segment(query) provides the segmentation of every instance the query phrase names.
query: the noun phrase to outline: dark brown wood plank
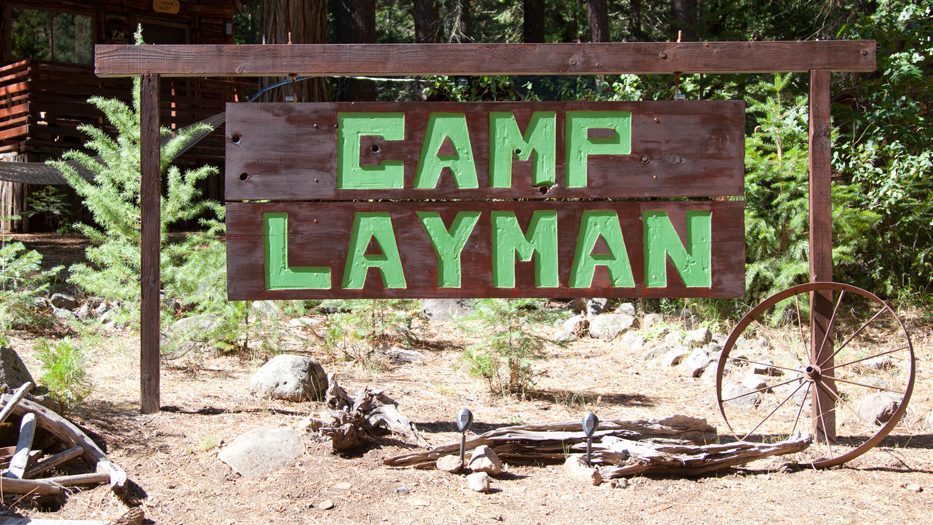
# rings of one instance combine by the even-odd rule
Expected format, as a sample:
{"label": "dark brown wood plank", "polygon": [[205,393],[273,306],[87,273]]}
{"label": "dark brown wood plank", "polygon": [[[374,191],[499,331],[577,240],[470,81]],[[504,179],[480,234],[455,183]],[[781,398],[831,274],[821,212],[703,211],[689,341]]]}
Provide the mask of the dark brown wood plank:
{"label": "dark brown wood plank", "polygon": [[[442,297],[736,297],[744,293],[744,203],[740,201],[622,202],[501,202],[419,203],[321,203],[299,202],[263,203],[228,203],[227,208],[228,295],[231,300],[258,299]],[[642,211],[666,210],[683,243],[686,234],[685,215],[688,211],[711,211],[711,287],[686,287],[668,259],[667,266],[668,288],[646,288],[645,283],[644,229]],[[559,287],[537,288],[534,281],[535,262],[517,262],[515,288],[496,288],[492,282],[492,223],[490,211],[512,211],[525,231],[534,210],[557,210]],[[597,267],[591,288],[567,288],[583,210],[607,210],[617,212],[632,272],[634,288],[613,288],[606,267]],[[370,268],[363,289],[345,290],[342,286],[354,215],[358,212],[386,212],[391,219],[406,280],[406,288],[384,288],[379,271]],[[264,252],[263,213],[288,213],[288,267],[329,267],[331,271],[331,290],[266,290]],[[432,242],[415,214],[420,211],[437,211],[448,229],[459,211],[480,211],[479,219],[461,253],[462,277],[460,288],[439,288],[438,283],[438,263]],[[610,253],[602,240],[596,246],[593,253]]]}
{"label": "dark brown wood plank", "polygon": [[751,73],[803,71],[822,69],[837,71],[875,71],[875,41],[818,41],[682,42],[507,44],[348,44],[135,46],[131,45],[96,45],[96,72],[102,76],[125,76],[154,73],[170,76],[283,76],[291,73],[327,76],[370,75],[577,75],[682,73]]}
{"label": "dark brown wood plank", "polygon": [[142,80],[141,107],[141,274],[141,337],[140,360],[141,413],[152,413],[160,410],[160,312],[159,308],[160,290],[160,165],[159,106],[159,75],[145,75]]}
{"label": "dark brown wood plank", "polygon": [[[742,195],[744,179],[744,101],[666,101],[602,103],[583,102],[513,103],[390,103],[228,104],[226,128],[227,147],[225,180],[226,200],[330,200],[447,198],[468,199],[513,198],[531,199],[596,197],[601,198]],[[520,130],[524,133],[534,112],[555,112],[557,184],[544,188],[532,185],[532,161],[512,160],[512,188],[490,188],[490,112],[513,112]],[[361,138],[360,165],[375,165],[388,160],[402,160],[405,167],[405,188],[388,190],[341,190],[337,188],[338,112],[402,112],[405,116],[405,140],[390,140],[365,136]],[[478,181],[478,189],[459,189],[449,172],[442,175],[435,190],[412,188],[430,113],[460,113],[466,115]],[[586,188],[566,188],[566,143],[565,116],[567,111],[628,111],[632,113],[631,155],[597,155],[589,157]]]}
{"label": "dark brown wood plank", "polygon": [[[811,281],[832,281],[832,256],[831,135],[830,113],[831,109],[831,74],[827,71],[812,71],[810,75],[809,114],[809,236]],[[811,326],[811,359],[825,369],[833,366],[833,336],[830,324],[834,305],[833,293],[812,293],[811,300],[810,322]],[[827,392],[817,388],[818,402],[813,405],[813,432],[818,440],[835,439],[835,399]],[[835,384],[830,378],[824,383],[835,392]],[[834,375],[831,369],[826,376]],[[819,414],[821,408],[823,415]]]}

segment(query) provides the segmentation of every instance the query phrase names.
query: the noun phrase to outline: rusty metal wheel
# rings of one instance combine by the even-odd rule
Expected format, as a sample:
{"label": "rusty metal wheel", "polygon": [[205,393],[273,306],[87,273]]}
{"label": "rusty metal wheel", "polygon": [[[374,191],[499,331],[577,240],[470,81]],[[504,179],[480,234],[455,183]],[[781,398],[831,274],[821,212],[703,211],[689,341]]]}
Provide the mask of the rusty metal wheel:
{"label": "rusty metal wheel", "polygon": [[[717,400],[722,416],[738,440],[775,442],[805,430],[813,434],[813,445],[795,457],[796,462],[819,468],[840,465],[864,453],[881,442],[898,423],[906,409],[914,384],[914,355],[908,332],[892,308],[873,294],[854,286],[832,282],[815,282],[792,287],[768,298],[743,317],[727,339],[718,362],[716,381]],[[823,340],[816,346],[819,359],[811,357],[810,303],[817,294],[825,300],[831,296],[832,314],[827,324],[834,336]]]}

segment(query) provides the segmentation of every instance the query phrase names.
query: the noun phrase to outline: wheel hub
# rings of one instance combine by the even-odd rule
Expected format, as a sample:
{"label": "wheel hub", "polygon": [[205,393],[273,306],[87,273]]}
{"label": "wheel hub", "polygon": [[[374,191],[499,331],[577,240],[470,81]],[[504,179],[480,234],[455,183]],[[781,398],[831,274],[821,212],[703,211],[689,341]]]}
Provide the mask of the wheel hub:
{"label": "wheel hub", "polygon": [[803,368],[803,374],[805,378],[809,381],[814,382],[818,380],[821,376],[821,370],[819,366],[814,364],[810,364]]}

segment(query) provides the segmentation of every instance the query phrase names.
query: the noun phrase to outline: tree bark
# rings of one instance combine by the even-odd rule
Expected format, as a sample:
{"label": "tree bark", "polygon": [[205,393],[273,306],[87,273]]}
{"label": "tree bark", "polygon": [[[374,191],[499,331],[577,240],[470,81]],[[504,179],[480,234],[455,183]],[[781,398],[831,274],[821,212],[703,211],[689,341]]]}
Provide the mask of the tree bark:
{"label": "tree bark", "polygon": [[588,19],[590,30],[590,40],[593,42],[606,42],[610,41],[609,34],[607,0],[588,0],[587,5],[588,15]]}
{"label": "tree bark", "polygon": [[413,14],[415,30],[415,41],[418,43],[431,43],[438,42],[439,38],[439,21],[437,5],[434,0],[414,0],[414,9]]}
{"label": "tree bark", "polygon": [[698,5],[697,0],[672,0],[672,36],[676,39],[678,30],[682,31],[682,41],[697,41],[697,19]]}
{"label": "tree bark", "polygon": [[[322,43],[326,42],[327,4],[326,0],[263,0],[260,13],[262,41],[267,44],[287,44],[291,33],[291,42],[295,44],[304,43]],[[306,80],[271,90],[262,99],[271,102],[281,102],[293,96],[295,101],[303,102],[328,100],[328,88],[326,80],[322,77]],[[283,79],[266,78],[263,85],[271,85]]]}
{"label": "tree bark", "polygon": [[544,42],[544,0],[523,0],[523,41],[527,43],[539,43]]}
{"label": "tree bark", "polygon": [[[375,43],[375,0],[333,0],[332,5],[335,27],[335,39],[337,43]],[[336,97],[337,101],[359,101],[376,100],[376,91],[374,81],[350,78],[339,80]]]}

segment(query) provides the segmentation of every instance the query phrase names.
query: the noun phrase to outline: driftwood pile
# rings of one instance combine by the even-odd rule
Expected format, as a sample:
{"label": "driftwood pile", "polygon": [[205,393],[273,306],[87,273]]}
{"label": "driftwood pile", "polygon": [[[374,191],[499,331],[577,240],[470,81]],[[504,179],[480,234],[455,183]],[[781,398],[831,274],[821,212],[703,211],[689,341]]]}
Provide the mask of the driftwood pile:
{"label": "driftwood pile", "polygon": [[[585,463],[586,437],[579,422],[513,426],[493,430],[466,441],[465,446],[469,450],[482,445],[489,446],[502,461],[513,464],[551,464],[564,462],[575,477],[588,479],[597,484],[603,480],[643,474],[699,475],[775,455],[793,453],[804,449],[812,442],[809,435],[796,436],[778,443],[768,444],[741,442],[718,444],[717,430],[703,419],[676,415],[660,420],[616,420],[601,422],[592,442],[592,468]],[[460,444],[456,443],[431,449],[397,456],[383,461],[388,466],[397,467],[434,468],[438,458],[458,453]]]}
{"label": "driftwood pile", "polygon": [[309,416],[304,422],[307,428],[331,440],[334,451],[344,453],[359,449],[377,443],[383,437],[389,434],[397,435],[409,443],[427,448],[428,444],[411,421],[399,412],[397,402],[378,389],[367,387],[352,397],[338,384],[333,374],[328,374],[328,388],[325,395],[325,403],[328,409],[315,416]]}
{"label": "driftwood pile", "polygon": [[[19,433],[16,447],[8,447],[7,454],[0,454],[0,466],[3,470],[0,476],[0,493],[39,496],[53,496],[61,494],[69,487],[109,483],[113,490],[122,489],[126,481],[126,474],[121,468],[109,461],[104,452],[79,428],[53,411],[24,398],[33,385],[27,382],[13,393],[2,395],[3,408],[0,412],[0,424],[12,415],[20,417]],[[79,458],[94,470],[86,473],[46,477],[49,472]],[[43,430],[53,437],[51,445],[35,446],[34,439],[38,430]]]}

